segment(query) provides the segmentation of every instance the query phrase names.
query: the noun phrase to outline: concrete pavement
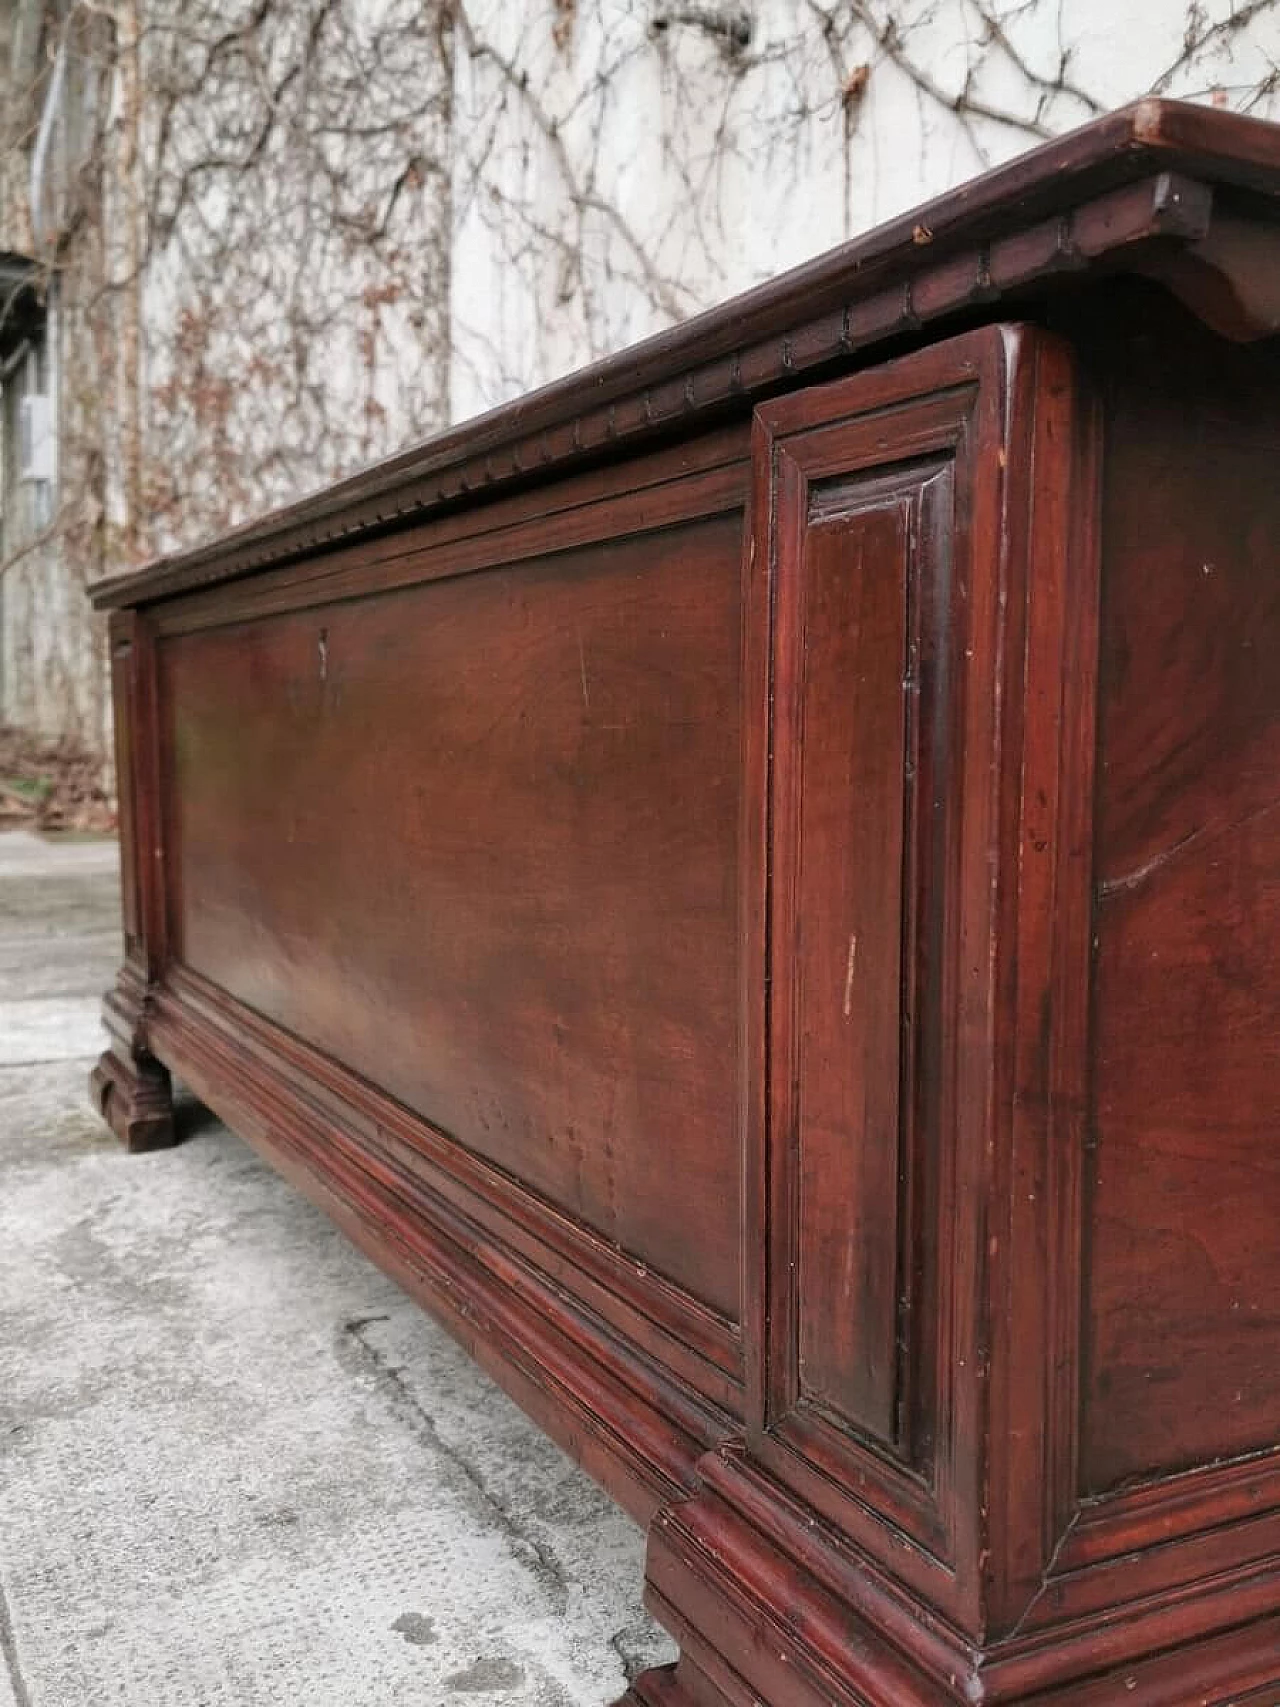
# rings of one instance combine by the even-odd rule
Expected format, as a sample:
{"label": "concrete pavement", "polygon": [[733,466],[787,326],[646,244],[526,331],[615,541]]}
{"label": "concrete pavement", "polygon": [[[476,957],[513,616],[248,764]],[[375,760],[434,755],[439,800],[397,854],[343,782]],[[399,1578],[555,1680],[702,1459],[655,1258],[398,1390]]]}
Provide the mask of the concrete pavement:
{"label": "concrete pavement", "polygon": [[86,1073],[101,1044],[96,1007],[118,959],[116,848],[111,842],[50,842],[12,832],[0,837],[0,1707],[485,1707],[600,1707],[621,1692],[630,1673],[673,1652],[640,1608],[643,1538],[406,1297],[223,1127],[189,1104],[187,1142],[157,1156],[125,1157],[87,1104]]}

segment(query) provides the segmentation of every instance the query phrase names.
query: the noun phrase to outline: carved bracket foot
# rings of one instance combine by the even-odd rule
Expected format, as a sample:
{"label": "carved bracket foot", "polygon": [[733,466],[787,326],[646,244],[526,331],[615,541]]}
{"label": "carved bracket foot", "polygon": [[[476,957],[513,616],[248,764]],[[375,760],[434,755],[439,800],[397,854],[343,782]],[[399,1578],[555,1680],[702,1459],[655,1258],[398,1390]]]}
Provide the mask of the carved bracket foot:
{"label": "carved bracket foot", "polygon": [[102,1020],[112,1042],[90,1074],[90,1095],[96,1109],[131,1153],[170,1147],[176,1143],[170,1073],[149,1051],[144,1026],[146,1006],[146,979],[137,966],[127,960],[114,986],[103,999]]}
{"label": "carved bracket foot", "polygon": [[169,1071],[152,1058],[121,1057],[113,1051],[106,1051],[90,1075],[90,1094],[95,1107],[130,1152],[144,1152],[172,1146],[176,1142]]}

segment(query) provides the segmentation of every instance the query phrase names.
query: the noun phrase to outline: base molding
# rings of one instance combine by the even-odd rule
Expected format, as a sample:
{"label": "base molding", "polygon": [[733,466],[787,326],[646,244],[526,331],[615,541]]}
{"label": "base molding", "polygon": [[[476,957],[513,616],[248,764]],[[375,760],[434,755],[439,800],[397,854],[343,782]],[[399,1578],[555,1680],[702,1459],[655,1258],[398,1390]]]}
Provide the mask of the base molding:
{"label": "base molding", "polygon": [[588,1471],[641,1526],[666,1504],[680,1502],[697,1487],[695,1467],[731,1421],[702,1394],[671,1377],[653,1355],[626,1340],[567,1285],[549,1275],[518,1242],[493,1233],[468,1202],[434,1189],[420,1159],[411,1167],[387,1142],[395,1108],[361,1083],[315,1070],[315,1058],[288,1038],[189,977],[173,976],[156,987],[148,1010],[146,1040],[196,1097],[323,1209],[348,1237],[438,1320],[550,1436]]}
{"label": "base molding", "polygon": [[650,1611],[681,1643],[678,1677],[687,1666],[711,1692],[689,1698],[704,1707],[938,1707],[953,1701],[965,1707],[975,1699],[965,1692],[966,1677],[957,1663],[954,1689],[929,1675],[890,1643],[856,1610],[856,1597],[838,1597],[710,1490],[660,1512],[649,1531],[645,1600]]}
{"label": "base molding", "polygon": [[90,1073],[89,1090],[94,1106],[129,1152],[138,1153],[171,1147],[177,1142],[173,1113],[171,1077],[167,1068],[150,1053],[145,1036],[146,982],[137,968],[126,962],[115,987],[103,999],[102,1022],[113,1040]]}
{"label": "base molding", "polygon": [[[733,1480],[758,1477],[733,1446],[702,1461],[705,1485],[695,1496],[658,1512],[649,1531],[645,1601],[650,1611],[681,1643],[677,1665],[640,1677],[620,1707],[1116,1707],[1273,1707],[1280,1702],[1280,1558],[1261,1562],[1235,1604],[1236,1625],[1212,1583],[1169,1596],[1158,1636],[1142,1616],[1153,1609],[1141,1602],[983,1647],[973,1645],[922,1606],[912,1612],[876,1569],[814,1525],[800,1558],[781,1502],[777,1530],[762,1520],[758,1502],[749,1518],[733,1504]],[[1128,1625],[1129,1656],[1117,1659],[1116,1626]],[[1258,1616],[1258,1585],[1273,1588],[1270,1610]],[[812,1567],[815,1548],[828,1553],[819,1572]]]}
{"label": "base molding", "polygon": [[[1280,1553],[1275,1525],[1240,1498],[1204,1536],[1143,1535],[1121,1555],[1080,1552],[1043,1584],[1008,1636],[980,1645],[944,1610],[790,1489],[767,1459],[768,1441],[751,1441],[709,1412],[695,1416],[686,1393],[653,1381],[654,1373],[545,1283],[545,1278],[436,1196],[407,1198],[408,1182],[376,1159],[358,1120],[345,1127],[296,1060],[248,1029],[231,1036],[217,1008],[166,984],[149,993],[134,969],[126,968],[103,1010],[112,1041],[90,1078],[94,1103],[130,1151],[156,1149],[175,1142],[168,1062],[192,1089],[320,1202],[354,1239],[442,1320],[535,1418],[649,1527],[645,1604],[681,1646],[677,1662],[639,1675],[615,1707],[1114,1707],[1275,1707],[1280,1701]],[[1212,1489],[1217,1510],[1244,1474],[1217,1469]],[[1268,1488],[1257,1465],[1249,1469],[1246,1491]]]}

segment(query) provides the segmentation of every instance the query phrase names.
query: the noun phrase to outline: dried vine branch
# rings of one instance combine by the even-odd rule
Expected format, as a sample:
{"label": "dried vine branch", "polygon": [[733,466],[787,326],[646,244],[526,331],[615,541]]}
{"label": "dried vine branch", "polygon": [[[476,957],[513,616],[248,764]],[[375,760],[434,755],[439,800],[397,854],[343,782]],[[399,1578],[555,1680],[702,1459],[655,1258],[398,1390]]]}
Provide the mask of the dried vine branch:
{"label": "dried vine branch", "polygon": [[[1280,0],[1157,0],[1122,57],[1092,50],[1098,29],[1123,26],[1107,0],[754,0],[142,0],[9,0],[10,81],[0,134],[0,246],[38,257],[41,291],[56,303],[62,366],[61,504],[40,543],[9,539],[8,610],[36,608],[52,561],[62,588],[207,534],[747,286],[991,162],[1143,92],[1194,94],[1262,113],[1280,111]],[[53,230],[37,242],[26,201],[33,154],[58,57],[70,71],[47,188]],[[71,693],[95,642],[69,618],[50,656],[19,661]]]}

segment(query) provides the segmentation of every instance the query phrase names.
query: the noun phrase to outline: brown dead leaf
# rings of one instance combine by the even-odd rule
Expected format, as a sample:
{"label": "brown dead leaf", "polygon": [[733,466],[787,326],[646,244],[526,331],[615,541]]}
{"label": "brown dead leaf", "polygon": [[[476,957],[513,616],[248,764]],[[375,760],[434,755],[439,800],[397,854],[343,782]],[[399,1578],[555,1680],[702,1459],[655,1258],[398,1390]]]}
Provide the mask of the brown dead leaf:
{"label": "brown dead leaf", "polygon": [[118,823],[115,807],[104,788],[104,770],[101,762],[69,741],[48,742],[7,726],[0,726],[0,827],[28,827],[43,831],[112,832]]}
{"label": "brown dead leaf", "polygon": [[852,69],[845,80],[842,91],[842,102],[846,110],[860,102],[865,93],[870,75],[870,64],[862,63]]}

